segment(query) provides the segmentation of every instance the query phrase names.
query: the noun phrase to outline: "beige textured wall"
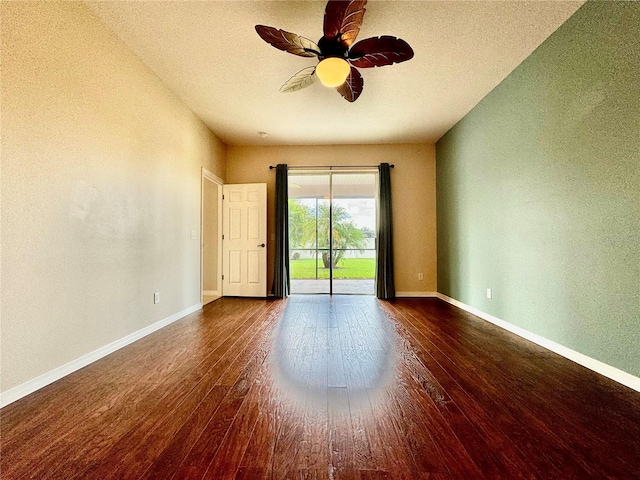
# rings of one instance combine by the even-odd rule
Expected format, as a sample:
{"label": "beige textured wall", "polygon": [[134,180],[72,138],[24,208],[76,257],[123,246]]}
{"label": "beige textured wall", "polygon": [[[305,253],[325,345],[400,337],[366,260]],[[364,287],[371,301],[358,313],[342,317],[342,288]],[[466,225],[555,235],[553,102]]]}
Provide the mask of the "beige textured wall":
{"label": "beige textured wall", "polygon": [[[285,146],[281,147],[243,147],[229,146],[227,152],[227,183],[267,182],[269,246],[268,254],[269,288],[272,282],[274,243],[272,239],[275,220],[274,202],[275,198],[275,172],[267,167],[281,163],[292,165],[376,165],[383,162],[393,163],[396,167],[391,173],[394,224],[394,254],[396,290],[400,292],[433,292],[437,291],[436,276],[436,241],[435,146],[431,144],[404,144],[398,145]],[[424,273],[424,281],[418,281],[417,273]]]}
{"label": "beige textured wall", "polygon": [[[226,147],[135,56],[80,3],[1,2],[2,189],[1,390],[5,391],[200,302],[199,248],[201,165],[224,179]],[[161,291],[161,302],[154,306],[152,295]],[[196,240],[190,238],[190,230],[196,230]]]}

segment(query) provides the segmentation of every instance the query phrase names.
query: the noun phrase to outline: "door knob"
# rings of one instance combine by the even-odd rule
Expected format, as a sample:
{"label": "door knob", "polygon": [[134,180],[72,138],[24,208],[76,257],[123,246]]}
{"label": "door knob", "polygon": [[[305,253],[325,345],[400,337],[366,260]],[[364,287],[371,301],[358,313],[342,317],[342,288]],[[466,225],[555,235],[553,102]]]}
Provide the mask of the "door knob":
{"label": "door knob", "polygon": [[256,246],[262,247],[265,247],[266,246],[265,243],[263,243]]}

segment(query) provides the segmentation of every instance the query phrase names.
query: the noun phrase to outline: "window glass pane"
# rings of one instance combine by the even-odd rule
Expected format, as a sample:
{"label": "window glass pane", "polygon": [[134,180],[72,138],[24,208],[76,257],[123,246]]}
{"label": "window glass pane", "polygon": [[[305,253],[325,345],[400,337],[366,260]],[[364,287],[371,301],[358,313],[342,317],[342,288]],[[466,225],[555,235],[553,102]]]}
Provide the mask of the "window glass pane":
{"label": "window glass pane", "polygon": [[374,286],[376,259],[375,243],[376,221],[376,175],[372,173],[334,173],[332,177],[333,187],[333,245],[334,249],[333,294],[374,294]]}
{"label": "window glass pane", "polygon": [[330,190],[328,173],[321,174],[304,172],[300,174],[289,174],[288,192],[289,196],[289,237],[290,245],[291,293],[295,294],[312,293],[330,293],[329,268],[324,268],[323,257],[328,259],[329,237],[329,225],[328,218]]}

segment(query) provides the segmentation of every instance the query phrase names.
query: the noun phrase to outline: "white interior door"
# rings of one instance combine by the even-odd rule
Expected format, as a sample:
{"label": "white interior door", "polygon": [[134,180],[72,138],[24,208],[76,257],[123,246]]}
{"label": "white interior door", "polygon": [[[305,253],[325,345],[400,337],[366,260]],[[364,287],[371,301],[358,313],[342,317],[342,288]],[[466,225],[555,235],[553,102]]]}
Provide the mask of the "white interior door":
{"label": "white interior door", "polygon": [[267,293],[266,202],[266,184],[247,184],[223,185],[223,296],[229,296],[265,297]]}

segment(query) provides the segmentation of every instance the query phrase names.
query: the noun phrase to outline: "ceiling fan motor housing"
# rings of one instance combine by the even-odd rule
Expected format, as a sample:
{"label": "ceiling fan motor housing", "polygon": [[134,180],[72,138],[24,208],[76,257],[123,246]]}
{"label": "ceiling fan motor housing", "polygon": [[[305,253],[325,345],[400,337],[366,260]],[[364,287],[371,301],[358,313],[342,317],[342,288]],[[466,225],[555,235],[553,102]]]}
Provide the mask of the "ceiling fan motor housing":
{"label": "ceiling fan motor housing", "polygon": [[336,57],[345,59],[348,58],[348,46],[345,46],[339,37],[331,38],[327,38],[323,36],[318,42],[318,45],[320,49],[320,55],[317,57],[321,60],[325,58],[332,57]]}

